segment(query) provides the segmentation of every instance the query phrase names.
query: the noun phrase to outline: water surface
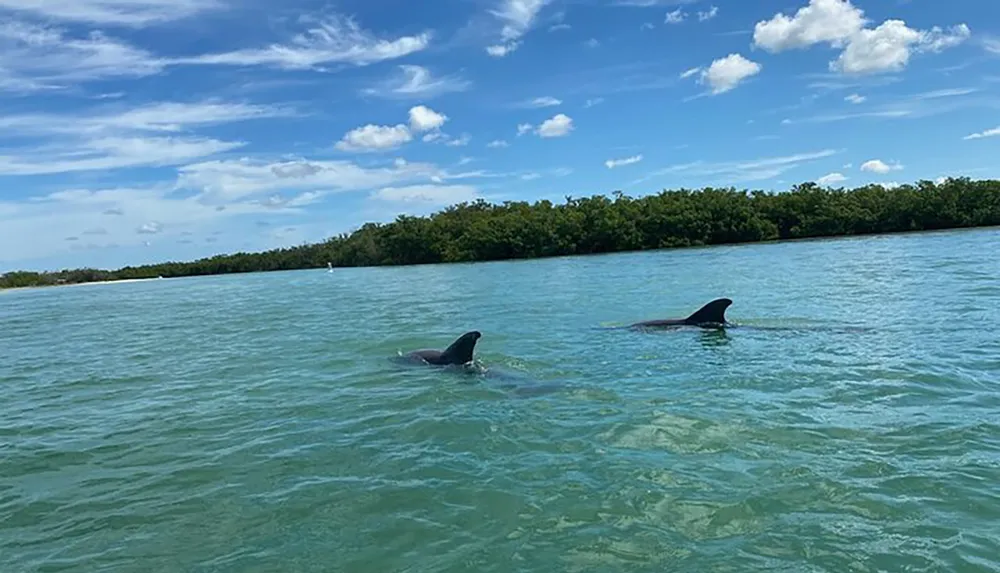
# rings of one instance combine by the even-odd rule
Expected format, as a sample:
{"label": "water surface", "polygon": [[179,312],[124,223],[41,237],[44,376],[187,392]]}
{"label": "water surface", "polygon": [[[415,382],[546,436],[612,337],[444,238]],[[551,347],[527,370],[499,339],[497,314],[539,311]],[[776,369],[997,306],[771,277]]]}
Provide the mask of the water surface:
{"label": "water surface", "polygon": [[[794,571],[799,572],[1000,571],[1000,261],[1000,231],[977,230],[480,264],[282,272],[0,292],[0,571],[163,572],[531,572]],[[444,346],[472,328],[483,332],[477,352],[483,365],[512,375],[499,380],[397,365],[388,359],[403,349]],[[751,327],[720,333],[691,329],[650,333],[604,328],[646,319],[683,316],[719,295],[734,299],[728,318]]]}

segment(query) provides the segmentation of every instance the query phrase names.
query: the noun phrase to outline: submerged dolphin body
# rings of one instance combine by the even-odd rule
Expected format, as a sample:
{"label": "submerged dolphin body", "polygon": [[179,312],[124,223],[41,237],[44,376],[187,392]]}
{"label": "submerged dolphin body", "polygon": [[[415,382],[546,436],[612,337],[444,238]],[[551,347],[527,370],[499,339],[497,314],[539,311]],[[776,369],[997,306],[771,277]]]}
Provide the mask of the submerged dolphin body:
{"label": "submerged dolphin body", "polygon": [[632,324],[631,328],[673,328],[685,326],[693,326],[705,328],[719,328],[730,326],[725,317],[725,312],[733,301],[728,298],[719,298],[708,303],[692,314],[685,318],[649,320]]}
{"label": "submerged dolphin body", "polygon": [[498,389],[509,393],[517,397],[528,397],[544,395],[565,390],[564,384],[540,384],[523,375],[515,374],[504,369],[488,368],[478,363],[474,358],[475,347],[481,336],[480,331],[471,331],[462,335],[444,350],[430,349],[414,350],[398,356],[397,360],[437,366],[451,367],[458,366],[457,373],[464,376],[472,376],[473,379],[496,381]]}
{"label": "submerged dolphin body", "polygon": [[465,365],[473,361],[476,344],[482,335],[479,331],[471,331],[463,334],[444,350],[430,349],[415,350],[405,354],[404,358],[421,361],[427,364],[440,366],[455,365]]}

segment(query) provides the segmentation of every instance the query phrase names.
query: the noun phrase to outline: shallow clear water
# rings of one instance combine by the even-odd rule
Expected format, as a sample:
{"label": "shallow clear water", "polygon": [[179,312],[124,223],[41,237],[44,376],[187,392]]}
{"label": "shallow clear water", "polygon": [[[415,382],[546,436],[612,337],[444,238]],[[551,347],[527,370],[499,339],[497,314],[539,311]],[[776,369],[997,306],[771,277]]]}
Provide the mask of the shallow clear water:
{"label": "shallow clear water", "polygon": [[[1,292],[0,304],[0,571],[427,572],[682,571],[1000,571],[1000,231],[981,230],[484,264],[252,274]],[[444,346],[471,328],[480,330],[479,360],[508,376],[484,378],[391,362],[398,350]],[[719,295],[734,299],[728,318],[746,326],[723,333],[688,329],[655,333],[606,328],[644,319],[683,316]]]}

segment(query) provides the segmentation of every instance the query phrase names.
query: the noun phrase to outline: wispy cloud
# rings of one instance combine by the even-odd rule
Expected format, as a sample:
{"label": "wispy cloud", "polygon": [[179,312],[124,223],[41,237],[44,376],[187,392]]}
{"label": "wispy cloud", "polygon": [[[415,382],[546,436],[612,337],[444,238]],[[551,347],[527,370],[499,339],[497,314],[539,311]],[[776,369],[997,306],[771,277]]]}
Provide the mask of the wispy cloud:
{"label": "wispy cloud", "polygon": [[989,129],[979,132],[968,135],[962,138],[965,140],[981,139],[984,138],[1000,136],[1000,126],[993,128]]}
{"label": "wispy cloud", "polygon": [[96,32],[83,37],[70,35],[63,29],[8,20],[0,23],[0,89],[27,91],[64,88],[68,83],[109,78],[131,78],[158,74],[166,63],[141,50]]}
{"label": "wispy cloud", "polygon": [[617,159],[609,159],[604,162],[605,166],[609,169],[635,164],[643,160],[643,154],[639,154],[627,158]]}
{"label": "wispy cloud", "polygon": [[0,147],[0,175],[34,175],[115,169],[131,167],[177,165],[243,147],[244,141],[225,141],[189,133],[193,128],[265,118],[286,117],[295,112],[282,108],[213,101],[194,103],[155,103],[131,109],[118,106],[105,107],[68,114],[29,114],[0,117],[0,141],[19,139],[38,140],[34,144]]}
{"label": "wispy cloud", "polygon": [[982,90],[975,88],[946,88],[907,95],[890,102],[859,112],[825,113],[794,119],[789,119],[787,123],[824,123],[858,119],[912,119],[923,118],[975,107],[994,109],[1000,108],[1000,98],[988,94],[981,97],[973,97]]}
{"label": "wispy cloud", "polygon": [[100,107],[70,114],[29,114],[0,116],[0,137],[58,135],[97,136],[128,132],[180,132],[190,128],[257,119],[290,117],[296,114],[295,110],[278,106],[267,106],[215,100],[206,100],[192,103],[170,102],[152,103],[132,108],[117,105]]}
{"label": "wispy cloud", "polygon": [[54,0],[0,0],[0,11],[6,10],[27,15],[39,16],[46,19],[101,24],[112,24],[139,27],[181,19],[203,12],[223,7],[224,3],[219,0],[74,0],[70,1]]}
{"label": "wispy cloud", "polygon": [[352,18],[338,15],[334,15],[321,20],[307,20],[314,26],[297,35],[288,44],[274,44],[265,48],[251,48],[229,52],[176,59],[174,63],[217,65],[252,66],[266,66],[287,69],[308,69],[327,64],[340,64],[362,66],[398,58],[427,49],[433,36],[430,31],[393,39],[381,38],[363,28]]}
{"label": "wispy cloud", "polygon": [[717,16],[718,12],[718,7],[713,5],[706,11],[698,11],[698,21],[702,22],[713,19]]}
{"label": "wispy cloud", "polygon": [[539,13],[551,0],[501,0],[499,7],[490,11],[493,15],[503,23],[500,33],[500,43],[492,45],[486,48],[488,54],[495,57],[502,57],[514,51],[519,47],[521,39],[534,25]]}
{"label": "wispy cloud", "polygon": [[714,178],[720,181],[735,183],[771,179],[789,170],[812,161],[832,156],[840,152],[831,148],[821,151],[776,157],[747,160],[714,162],[700,161],[674,165],[654,171],[632,182],[632,186],[657,177],[672,175],[677,177]]}
{"label": "wispy cloud", "polygon": [[428,68],[417,65],[399,65],[400,74],[382,83],[378,87],[367,88],[362,91],[363,94],[391,98],[431,98],[445,93],[466,91],[472,85],[471,81],[455,76],[434,77]]}
{"label": "wispy cloud", "polygon": [[527,108],[541,108],[558,106],[564,103],[560,99],[550,96],[540,96],[542,97],[537,97],[518,103],[516,107]]}

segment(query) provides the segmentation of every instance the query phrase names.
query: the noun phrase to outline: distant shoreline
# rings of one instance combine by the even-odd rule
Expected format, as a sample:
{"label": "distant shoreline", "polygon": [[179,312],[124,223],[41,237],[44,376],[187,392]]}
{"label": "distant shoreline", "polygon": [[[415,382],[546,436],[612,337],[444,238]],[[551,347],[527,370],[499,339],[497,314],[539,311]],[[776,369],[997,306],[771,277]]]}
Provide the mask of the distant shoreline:
{"label": "distant shoreline", "polygon": [[79,269],[50,272],[15,271],[0,275],[0,289],[103,283],[194,276],[309,269],[375,267],[532,260],[561,257],[784,242],[1000,227],[1000,180],[950,179],[940,183],[924,181],[889,188],[873,184],[851,189],[821,187],[813,183],[800,184],[785,192],[741,191],[731,188],[667,191],[634,199],[620,192],[581,198],[567,197],[565,203],[555,204],[549,201],[490,203],[483,200],[455,205],[426,217],[402,216],[387,224],[367,223],[351,233],[345,233],[322,242],[261,252],[218,255],[189,262],[171,262],[125,267],[115,270]]}
{"label": "distant shoreline", "polygon": [[142,278],[120,279],[113,279],[94,281],[87,281],[68,283],[45,284],[14,287],[0,287],[0,292],[20,291],[25,290],[80,286],[91,285],[101,285],[117,283],[124,283],[143,282],[161,280],[165,280],[158,277],[156,278]]}

